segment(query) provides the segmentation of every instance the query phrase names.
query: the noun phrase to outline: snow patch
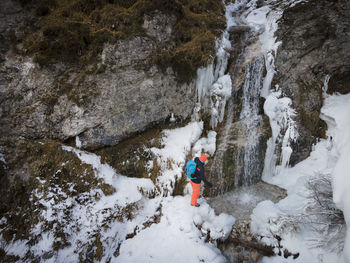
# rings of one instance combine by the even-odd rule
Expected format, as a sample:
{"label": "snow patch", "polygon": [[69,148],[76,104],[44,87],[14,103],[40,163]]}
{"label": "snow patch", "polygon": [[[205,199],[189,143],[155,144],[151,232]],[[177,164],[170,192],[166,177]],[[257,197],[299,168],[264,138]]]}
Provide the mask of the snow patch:
{"label": "snow patch", "polygon": [[[193,144],[199,139],[203,129],[203,122],[190,122],[187,126],[171,130],[163,130],[162,148],[156,148],[154,147],[150,149],[157,159],[157,163],[161,169],[160,174],[157,178],[157,185],[160,186],[160,190],[162,195],[169,195],[172,193],[176,180],[182,176],[184,172],[183,168],[185,164],[187,155],[190,151]],[[148,162],[149,167],[152,165],[153,161]]]}
{"label": "snow patch", "polygon": [[[332,158],[335,162],[333,173],[333,199],[338,208],[344,212],[344,215],[347,226],[347,231],[344,249],[344,257],[346,262],[350,262],[350,183],[350,177],[349,173],[350,169],[350,164],[349,160],[350,152],[350,121],[349,117],[350,111],[350,94],[345,95],[335,95],[327,97],[324,102],[324,105],[321,110],[322,114],[328,116],[327,120],[332,119],[332,123],[327,123],[330,127],[327,132],[327,135],[331,137],[333,146],[331,152],[336,158]],[[335,122],[336,126],[332,126]]]}
{"label": "snow patch", "polygon": [[63,146],[62,148],[67,151],[71,151],[75,153],[82,162],[89,164],[97,171],[96,176],[103,179],[105,183],[106,183],[112,186],[116,189],[116,194],[112,196],[107,196],[104,201],[102,206],[108,206],[108,204],[112,206],[116,203],[121,206],[125,206],[129,204],[134,203],[140,200],[143,196],[140,191],[142,189],[143,193],[151,192],[155,190],[155,186],[150,179],[142,178],[132,178],[116,174],[113,168],[107,164],[101,164],[101,157],[94,154],[85,152],[68,146]]}
{"label": "snow patch", "polygon": [[[222,256],[220,251],[211,243],[206,243],[205,240],[210,230],[210,239],[216,239],[225,238],[230,232],[235,221],[233,217],[222,213],[217,217],[212,209],[203,199],[199,208],[189,206],[191,196],[178,196],[176,197],[167,197],[163,202],[163,215],[159,224],[155,224],[141,232],[137,236],[122,243],[120,250],[120,256],[117,258],[118,262],[151,262],[155,263],[172,262],[226,262],[226,259]],[[144,242],[147,240],[152,242]]]}
{"label": "snow patch", "polygon": [[192,149],[192,155],[198,157],[204,152],[209,153],[207,154],[212,155],[215,153],[216,149],[216,137],[217,133],[214,131],[209,131],[208,136],[207,138],[202,138],[198,140],[195,144]]}
{"label": "snow patch", "polygon": [[75,143],[77,148],[81,148],[82,144],[82,143],[79,138],[79,136],[76,136],[76,138]]}
{"label": "snow patch", "polygon": [[6,164],[5,155],[3,153],[3,149],[4,148],[0,147],[0,160],[5,166]]}
{"label": "snow patch", "polygon": [[[349,192],[350,186],[349,174],[350,166],[349,162],[350,150],[350,119],[348,118],[350,111],[350,94],[346,95],[327,95],[321,110],[322,118],[328,123],[328,129],[327,131],[328,139],[322,139],[314,147],[309,157],[292,168],[287,168],[274,176],[269,178],[270,183],[275,184],[288,190],[288,197],[275,204],[268,201],[259,203],[251,215],[252,221],[251,229],[254,233],[265,237],[262,241],[268,244],[274,244],[273,235],[278,235],[282,237],[281,245],[286,248],[291,252],[299,252],[300,256],[296,259],[287,259],[284,261],[297,263],[308,262],[335,262],[339,263],[346,262],[350,262],[350,196]],[[325,248],[317,247],[311,248],[311,241],[320,238],[313,228],[305,224],[298,226],[302,228],[301,230],[293,233],[287,230],[283,230],[284,225],[280,218],[286,215],[296,216],[304,213],[308,203],[308,193],[307,184],[311,178],[324,174],[330,174],[333,178],[333,199],[338,208],[344,212],[344,216],[347,226],[347,230],[343,253],[339,255],[335,252],[326,251]],[[281,262],[279,257],[264,258],[263,262]]]}

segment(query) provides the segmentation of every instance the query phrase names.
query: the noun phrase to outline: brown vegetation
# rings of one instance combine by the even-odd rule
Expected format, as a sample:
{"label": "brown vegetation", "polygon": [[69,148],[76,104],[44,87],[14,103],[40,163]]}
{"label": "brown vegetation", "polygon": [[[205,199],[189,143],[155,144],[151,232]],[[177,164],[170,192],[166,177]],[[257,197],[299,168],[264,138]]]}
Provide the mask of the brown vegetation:
{"label": "brown vegetation", "polygon": [[25,5],[30,9],[34,9],[38,18],[30,33],[25,37],[24,48],[28,54],[34,55],[35,61],[41,65],[46,66],[56,62],[70,63],[85,67],[89,64],[96,64],[100,61],[99,56],[105,42],[114,43],[119,40],[132,38],[136,36],[145,36],[143,25],[144,15],[150,15],[156,10],[176,16],[176,22],[168,45],[162,46],[170,46],[157,51],[152,60],[162,68],[172,67],[177,74],[179,82],[190,81],[195,75],[197,68],[208,64],[214,52],[215,38],[220,35],[221,31],[225,27],[224,8],[221,0],[179,0],[175,1],[163,0],[63,0],[33,0]]}

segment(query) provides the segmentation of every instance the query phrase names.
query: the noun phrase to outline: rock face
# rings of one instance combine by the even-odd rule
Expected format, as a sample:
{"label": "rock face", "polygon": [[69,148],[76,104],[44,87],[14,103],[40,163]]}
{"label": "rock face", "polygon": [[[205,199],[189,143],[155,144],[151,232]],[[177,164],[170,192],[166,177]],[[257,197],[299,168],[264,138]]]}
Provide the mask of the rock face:
{"label": "rock face", "polygon": [[278,84],[284,94],[292,99],[293,107],[296,111],[296,121],[298,125],[298,131],[300,135],[296,143],[292,146],[294,151],[289,162],[293,165],[309,156],[313,142],[314,144],[318,138],[325,136],[326,124],[318,117],[322,103],[322,89],[326,76],[330,76],[328,92],[337,92],[346,93],[350,91],[349,83],[350,69],[350,36],[349,32],[350,14],[350,5],[348,1],[322,1],[311,0],[305,3],[301,3],[285,10],[279,22],[279,28],[277,32],[277,38],[283,42],[277,51],[276,64],[277,73],[274,78],[274,83]]}
{"label": "rock face", "polygon": [[[102,54],[101,63],[84,70],[64,64],[57,63],[52,67],[41,68],[29,58],[14,54],[9,50],[9,46],[2,45],[2,50],[6,50],[6,57],[2,57],[0,81],[1,85],[0,103],[0,131],[3,140],[20,136],[32,139],[46,138],[57,139],[63,141],[79,135],[82,148],[93,149],[114,144],[136,132],[142,131],[153,124],[164,121],[173,113],[178,119],[185,119],[189,117],[194,106],[194,99],[195,92],[193,84],[178,84],[175,79],[175,75],[170,69],[163,73],[151,62],[151,54],[164,45],[169,38],[176,20],[175,16],[164,15],[160,12],[155,12],[153,17],[145,17],[143,26],[146,32],[146,36],[133,38],[128,40],[121,40],[112,45],[105,45]],[[2,14],[1,18],[2,37],[7,38],[10,30],[4,28],[8,27],[17,30],[16,23],[9,23],[8,15]],[[20,6],[13,6],[11,1],[5,1],[6,5],[3,12],[10,8],[15,12],[21,12]]]}

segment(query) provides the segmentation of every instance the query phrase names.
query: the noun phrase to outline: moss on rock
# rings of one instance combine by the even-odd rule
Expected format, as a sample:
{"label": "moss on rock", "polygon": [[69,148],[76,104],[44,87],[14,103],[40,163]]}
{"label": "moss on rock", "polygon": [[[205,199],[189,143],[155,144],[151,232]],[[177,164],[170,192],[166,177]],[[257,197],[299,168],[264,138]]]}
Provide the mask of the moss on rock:
{"label": "moss on rock", "polygon": [[96,153],[102,157],[102,162],[106,162],[110,165],[119,173],[127,176],[141,178],[146,178],[150,177],[150,172],[146,165],[148,161],[152,160],[152,153],[147,149],[157,144],[157,139],[161,134],[161,130],[156,128],[155,128],[148,131],[134,136],[121,142],[115,146],[110,147],[106,147],[96,151]]}
{"label": "moss on rock", "polygon": [[0,261],[3,263],[10,263],[17,262],[21,259],[17,256],[7,255],[6,251],[2,248],[0,248]]}
{"label": "moss on rock", "polygon": [[121,1],[113,0],[64,0],[60,1],[36,0],[27,5],[35,9],[38,16],[37,28],[33,28],[24,41],[24,48],[30,54],[34,55],[36,62],[43,66],[58,62],[72,63],[81,66],[97,63],[104,44],[107,42],[114,43],[118,40],[132,38],[136,36],[146,36],[143,26],[145,15],[151,15],[156,10],[175,16],[177,21],[174,27],[168,48],[159,49],[154,56],[153,62],[157,63],[162,68],[172,67],[177,74],[179,82],[183,82],[191,80],[200,66],[206,66],[214,54],[216,37],[220,35],[225,26],[224,9],[222,1],[216,0],[179,0],[175,1],[161,0],[125,0]]}
{"label": "moss on rock", "polygon": [[[36,237],[31,235],[30,231],[33,226],[38,223],[39,215],[42,207],[35,205],[37,199],[36,195],[32,194],[34,190],[42,195],[41,199],[46,200],[55,187],[59,187],[60,191],[55,191],[55,202],[59,202],[68,197],[77,197],[82,193],[90,192],[91,189],[101,189],[105,195],[109,195],[115,192],[114,188],[95,176],[92,166],[84,163],[72,152],[64,150],[61,143],[53,141],[37,142],[27,140],[17,143],[17,147],[22,149],[17,158],[14,162],[23,162],[28,164],[26,171],[29,175],[25,181],[18,176],[11,179],[6,175],[1,175],[1,189],[2,201],[0,205],[0,218],[6,218],[6,223],[0,224],[0,230],[4,240],[8,242],[14,241],[20,239],[27,239],[35,245]],[[54,249],[59,250],[71,244],[66,242],[67,238],[66,234],[61,230],[65,228],[58,223],[54,225],[45,225],[43,229],[53,230],[57,240],[54,244]],[[69,210],[67,210],[65,216],[69,219]]]}

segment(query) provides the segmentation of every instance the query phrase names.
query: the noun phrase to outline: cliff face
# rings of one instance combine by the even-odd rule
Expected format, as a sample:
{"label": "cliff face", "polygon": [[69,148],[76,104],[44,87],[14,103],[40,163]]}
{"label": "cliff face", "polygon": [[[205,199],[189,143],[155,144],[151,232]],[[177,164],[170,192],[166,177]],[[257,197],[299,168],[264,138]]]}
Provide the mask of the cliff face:
{"label": "cliff face", "polygon": [[[91,1],[79,0],[48,1],[44,0],[1,0],[0,6],[0,193],[3,202],[0,206],[0,217],[9,220],[0,224],[4,241],[8,243],[18,239],[36,241],[36,237],[31,237],[31,229],[38,223],[40,208],[33,213],[34,200],[30,197],[41,184],[44,192],[52,193],[51,185],[62,186],[69,196],[83,194],[94,188],[108,196],[115,192],[114,188],[93,176],[95,168],[90,164],[86,164],[70,151],[64,150],[63,145],[72,145],[95,152],[118,173],[132,177],[147,177],[156,183],[161,169],[156,157],[148,150],[153,147],[162,148],[161,129],[150,129],[160,123],[173,127],[182,126],[192,114],[196,101],[195,79],[197,68],[212,63],[215,50],[215,41],[221,34],[224,27],[223,5],[221,0],[132,0],[128,1],[98,0]],[[348,1],[310,0],[285,9],[276,34],[281,42],[275,60],[276,72],[272,85],[278,85],[283,97],[289,97],[296,112],[294,119],[299,133],[298,141],[292,143],[293,151],[290,162],[293,165],[306,158],[317,139],[325,136],[326,125],[320,118],[325,82],[329,76],[328,92],[350,93],[350,33],[350,5]],[[259,29],[254,30],[238,19],[239,23],[228,30],[232,46],[226,72],[231,76],[234,90],[227,103],[224,121],[216,129],[216,155],[210,156],[207,168],[207,178],[216,185],[204,194],[213,196],[229,191],[238,186],[257,183],[263,171],[267,140],[272,136],[269,121],[263,110],[264,101],[260,93],[266,71],[259,35]],[[183,195],[186,179],[178,168],[174,194]],[[133,205],[117,212],[118,220],[124,221],[123,216],[132,217],[139,207]],[[61,241],[61,229],[55,229],[59,241],[54,248],[58,250],[70,245],[64,237]],[[100,260],[101,255],[88,247],[82,253]],[[204,113],[205,134],[209,129],[209,117]],[[243,5],[235,15],[243,14],[248,8]],[[93,237],[101,250],[100,235]],[[257,1],[256,9],[264,5],[265,1]],[[173,114],[177,123],[167,123]],[[85,201],[99,199],[97,195],[88,197]],[[0,258],[7,253],[0,248]],[[170,159],[167,165],[170,171],[172,164]],[[71,190],[71,184],[76,184],[75,191]],[[71,207],[66,207],[64,212],[70,211]],[[111,215],[110,220],[115,220],[115,215]],[[153,198],[153,192],[148,197]]]}
{"label": "cliff face", "polygon": [[[149,177],[148,181],[156,180],[160,167],[155,165],[152,172],[145,165],[152,157],[145,147],[151,148],[158,145],[159,129],[150,129],[157,124],[176,125],[185,121],[192,114],[195,102],[194,78],[197,68],[211,62],[215,49],[215,42],[225,24],[222,1],[173,1],[155,0],[107,1],[103,0],[91,1],[80,0],[56,1],[37,0],[27,1],[5,0],[0,2],[0,192],[2,199],[0,210],[2,242],[10,243],[14,240],[37,240],[30,232],[40,220],[39,213],[43,211],[42,206],[35,211],[32,193],[38,188],[40,179],[45,180],[48,192],[52,184],[64,187],[68,197],[75,198],[79,195],[97,189],[107,196],[115,192],[114,188],[95,177],[93,167],[82,162],[61,147],[65,144],[77,146],[85,149],[98,150],[104,161],[108,161],[116,170],[128,176]],[[89,244],[84,244],[87,250],[78,255],[82,261],[102,260],[103,246],[98,240],[100,252],[91,248]],[[63,241],[55,242],[53,250],[58,251],[70,245],[62,235],[62,229],[53,229],[51,224],[48,228]],[[7,254],[0,248],[0,261],[17,261],[22,259]],[[23,261],[41,261],[28,252]],[[124,221],[126,210],[122,209],[117,212],[120,221]],[[80,181],[76,189],[66,187],[76,180]],[[97,194],[86,198],[95,202],[101,197]],[[134,211],[138,208],[132,204],[124,209]],[[178,123],[168,124],[172,114]],[[43,256],[42,260],[53,257],[51,253]],[[110,216],[111,221],[115,221],[115,216]],[[60,211],[69,211],[72,207]],[[139,189],[146,196],[146,191]]]}
{"label": "cliff face", "polygon": [[51,70],[38,68],[30,61],[23,62],[20,58],[8,58],[4,64],[7,73],[4,87],[2,91],[4,95],[2,104],[1,133],[7,137],[23,136],[30,139],[47,138],[56,139],[62,141],[79,135],[83,148],[97,148],[103,146],[116,144],[122,139],[155,123],[165,121],[172,113],[181,120],[190,117],[194,104],[194,89],[191,84],[177,84],[173,71],[163,74],[156,66],[151,65],[146,69],[136,69],[135,65],[142,67],[147,63],[148,56],[157,46],[155,42],[147,38],[138,37],[131,40],[120,41],[115,45],[106,45],[102,54],[102,61],[99,67],[103,67],[104,71],[98,74],[67,68],[63,71],[59,69]]}
{"label": "cliff face", "polygon": [[323,102],[322,95],[322,89],[327,75],[331,76],[328,85],[328,93],[338,92],[343,93],[349,93],[350,59],[350,48],[349,44],[350,38],[349,30],[350,16],[350,3],[346,1],[319,1],[311,0],[285,10],[279,22],[279,28],[277,32],[277,38],[283,42],[277,51],[276,64],[277,72],[274,79],[274,84],[278,84],[284,94],[292,99],[296,115],[295,119],[298,125],[299,139],[292,145],[293,151],[290,161],[292,165],[304,159],[309,155],[313,143],[319,138],[325,137],[326,124],[319,117],[321,107]]}
{"label": "cliff face", "polygon": [[[173,114],[177,120],[186,120],[190,115],[195,104],[193,81],[196,68],[206,63],[214,50],[215,34],[220,34],[222,5],[215,2],[211,7],[203,6],[193,2],[166,3],[166,1],[134,1],[112,4],[103,0],[82,4],[78,1],[47,2],[39,0],[21,3],[16,1],[2,1],[0,22],[2,43],[1,72],[1,101],[0,130],[3,141],[21,136],[28,139],[52,139],[63,141],[78,136],[82,148],[93,149],[116,144],[123,139],[157,123],[165,122]],[[208,9],[220,17],[213,21],[209,19]]]}
{"label": "cliff face", "polygon": [[[215,37],[219,36],[223,26],[223,7],[221,1],[179,1],[166,4],[162,1],[129,1],[113,4],[102,0],[83,5],[78,0],[47,3],[43,0],[24,1],[7,0],[0,3],[0,47],[1,51],[0,72],[0,120],[1,144],[7,160],[16,160],[16,140],[50,139],[71,143],[75,138],[77,146],[91,150],[114,145],[136,133],[141,132],[158,123],[165,123],[173,113],[178,121],[188,119],[192,113],[195,102],[194,78],[197,67],[206,65],[214,51]],[[318,1],[312,0],[285,9],[275,36],[283,42],[278,50],[275,63],[277,71],[272,85],[278,85],[283,95],[292,99],[299,136],[297,141],[292,143],[293,151],[290,162],[293,165],[307,157],[314,142],[325,135],[326,124],[318,117],[322,103],[322,90],[327,74],[329,78],[328,92],[350,92],[349,83],[349,3],[345,1]],[[247,140],[246,130],[252,130],[241,120],[253,118],[242,115],[245,82],[253,82],[246,76],[260,56],[257,35],[246,26],[240,25],[229,29],[232,47],[228,70],[231,75],[235,89],[227,107],[227,112],[232,114],[218,130],[217,158],[209,166],[213,177],[222,176],[222,189],[230,189],[233,185],[242,184],[240,178],[244,169],[244,148],[249,148],[252,140]],[[254,173],[261,174],[267,138],[271,135],[260,103],[260,109],[256,109],[257,125],[260,138],[256,152],[258,165]],[[212,189],[214,195],[218,189]],[[263,67],[258,74],[263,74]]]}

